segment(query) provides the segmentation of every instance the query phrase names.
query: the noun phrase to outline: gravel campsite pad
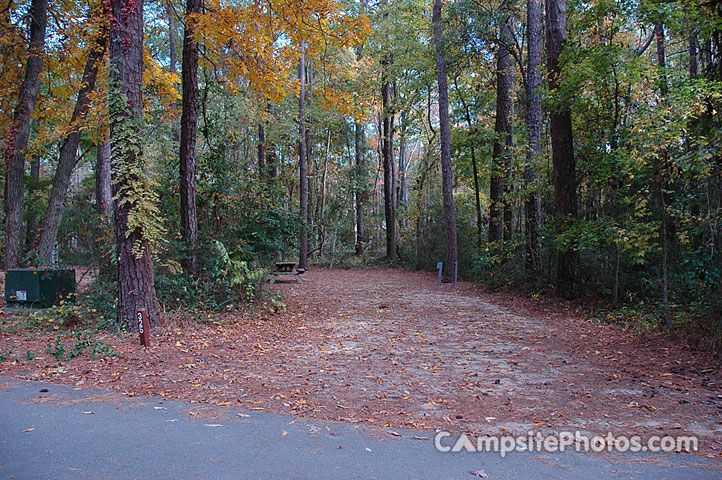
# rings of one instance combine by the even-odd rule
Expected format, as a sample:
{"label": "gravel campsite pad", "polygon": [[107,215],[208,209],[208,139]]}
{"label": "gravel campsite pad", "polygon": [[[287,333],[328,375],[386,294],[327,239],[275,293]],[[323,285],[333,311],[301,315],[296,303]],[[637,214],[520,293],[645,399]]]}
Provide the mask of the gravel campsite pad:
{"label": "gravel campsite pad", "polygon": [[[304,283],[279,283],[270,287],[284,294],[287,308],[275,315],[260,307],[247,315],[230,314],[180,326],[171,319],[162,330],[155,330],[152,348],[144,350],[133,335],[101,335],[119,355],[93,361],[87,354],[61,363],[47,353],[48,339],[42,334],[0,333],[0,351],[12,352],[0,366],[0,375],[110,389],[125,395],[150,395],[224,406],[375,425],[390,431],[396,428],[425,430],[442,429],[460,432],[526,434],[529,430],[552,431],[564,430],[623,435],[698,435],[702,454],[719,457],[722,447],[722,393],[719,364],[671,339],[595,323],[582,317],[571,308],[553,307],[512,295],[487,293],[470,283],[437,286],[435,275],[387,269],[337,270],[316,268],[305,275]],[[33,359],[26,358],[27,350],[36,353]]]}

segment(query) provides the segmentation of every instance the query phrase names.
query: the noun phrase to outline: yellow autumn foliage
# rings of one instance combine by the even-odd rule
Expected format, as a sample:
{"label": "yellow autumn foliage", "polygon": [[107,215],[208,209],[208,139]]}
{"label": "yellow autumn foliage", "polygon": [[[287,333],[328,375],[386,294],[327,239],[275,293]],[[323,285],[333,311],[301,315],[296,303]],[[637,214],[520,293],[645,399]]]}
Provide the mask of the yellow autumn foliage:
{"label": "yellow autumn foliage", "polygon": [[[237,78],[244,78],[253,92],[273,102],[280,102],[287,93],[294,90],[293,72],[298,62],[300,42],[307,42],[306,56],[308,61],[316,60],[323,62],[330,59],[323,54],[331,47],[347,47],[361,42],[370,31],[368,19],[364,16],[351,16],[337,0],[287,0],[253,1],[242,5],[232,4],[223,0],[211,0],[207,6],[207,13],[192,15],[188,21],[193,23],[196,39],[203,44],[207,57],[203,60],[211,69],[223,64],[225,74],[232,79],[225,84],[232,90],[238,88]],[[344,108],[348,101],[346,95],[338,95],[339,105]],[[323,95],[332,103],[335,96],[327,92]]]}

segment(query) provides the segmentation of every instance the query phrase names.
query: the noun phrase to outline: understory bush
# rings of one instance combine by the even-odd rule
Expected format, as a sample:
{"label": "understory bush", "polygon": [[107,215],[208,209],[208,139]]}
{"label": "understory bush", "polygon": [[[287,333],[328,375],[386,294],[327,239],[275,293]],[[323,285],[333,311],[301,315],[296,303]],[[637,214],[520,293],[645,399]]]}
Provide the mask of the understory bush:
{"label": "understory bush", "polygon": [[190,274],[180,269],[172,269],[160,270],[156,275],[156,286],[160,302],[165,310],[174,310],[180,308],[191,311],[209,310],[214,311],[224,311],[246,306],[260,294],[260,289],[269,274],[267,269],[255,266],[254,262],[245,258],[243,254],[237,251],[229,251],[222,242],[216,241],[206,247],[206,251],[214,254],[205,256],[202,268],[198,275]]}

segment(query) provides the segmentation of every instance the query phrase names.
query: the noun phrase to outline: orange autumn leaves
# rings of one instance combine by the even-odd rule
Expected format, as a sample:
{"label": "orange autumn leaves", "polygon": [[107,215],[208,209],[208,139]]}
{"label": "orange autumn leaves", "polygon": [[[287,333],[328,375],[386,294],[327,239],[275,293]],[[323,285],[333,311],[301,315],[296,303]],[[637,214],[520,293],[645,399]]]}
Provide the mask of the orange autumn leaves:
{"label": "orange autumn leaves", "polygon": [[[351,94],[353,83],[360,73],[368,70],[368,62],[357,62],[352,47],[362,42],[371,30],[366,16],[354,14],[336,0],[284,0],[229,2],[225,0],[207,0],[205,13],[187,19],[194,27],[196,37],[203,47],[202,62],[218,73],[223,84],[232,91],[247,89],[272,102],[280,102],[285,96],[298,91],[298,82],[294,70],[298,67],[299,43],[305,40],[308,61],[318,66],[318,83],[313,86],[315,97],[322,108],[357,117],[365,110],[362,103]],[[42,78],[42,87],[34,115],[34,134],[28,150],[30,155],[40,154],[61,138],[72,128],[70,120],[89,47],[100,26],[108,18],[93,13],[99,6],[99,0],[61,1],[53,10],[59,30],[50,33],[51,41],[47,41]],[[28,5],[21,1],[0,15],[0,49],[6,53],[0,61],[4,73],[0,85],[0,148],[12,122],[12,115],[27,53],[22,23],[12,22],[13,15]],[[168,72],[146,46],[143,77],[146,113],[161,112],[166,116],[178,116],[176,104],[179,99],[179,74]],[[94,136],[107,110],[106,104],[108,65],[107,56],[100,71],[96,89],[91,95],[92,108],[79,127]]]}
{"label": "orange autumn leaves", "polygon": [[[106,16],[99,14],[100,4],[98,0],[83,1],[65,1],[53,4],[54,21],[46,42],[40,92],[34,114],[34,133],[27,151],[30,156],[43,154],[75,127],[93,136],[97,134],[98,127],[107,117],[108,58],[107,54],[100,69],[95,90],[90,94],[91,107],[87,115],[74,126],[71,121],[76,96],[81,87],[82,74],[90,48],[97,48],[97,35],[107,35],[107,28],[101,27],[109,21]],[[14,24],[11,18],[27,6],[20,2],[12,5],[13,9],[0,14],[0,49],[3,53],[0,64],[3,74],[0,79],[0,139],[5,139],[12,122],[12,118],[27,55],[27,46],[22,29],[24,23]],[[180,82],[178,75],[165,70],[146,47],[144,62],[143,82],[146,95],[146,113],[153,109],[175,115],[176,111],[172,106],[180,97],[177,86]],[[3,146],[4,140],[0,140],[0,150]]]}
{"label": "orange autumn leaves", "polygon": [[298,64],[300,43],[305,41],[307,61],[316,63],[333,81],[324,82],[316,91],[323,107],[354,115],[355,104],[346,86],[358,75],[360,68],[351,52],[351,47],[361,44],[370,31],[368,18],[348,12],[337,0],[276,0],[233,3],[221,0],[211,0],[206,6],[206,13],[191,16],[197,41],[203,45],[205,53],[204,60],[214,68],[221,67],[228,88],[233,91],[246,86],[261,97],[273,102],[280,102],[287,94],[299,90],[294,71]]}

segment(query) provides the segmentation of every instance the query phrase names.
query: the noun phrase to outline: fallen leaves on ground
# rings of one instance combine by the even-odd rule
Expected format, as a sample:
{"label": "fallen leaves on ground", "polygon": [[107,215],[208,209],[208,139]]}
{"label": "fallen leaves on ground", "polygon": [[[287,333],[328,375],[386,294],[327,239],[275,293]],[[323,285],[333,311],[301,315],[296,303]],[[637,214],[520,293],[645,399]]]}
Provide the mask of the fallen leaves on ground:
{"label": "fallen leaves on ground", "polygon": [[[121,356],[94,360],[85,355],[61,364],[45,353],[47,340],[40,335],[0,333],[0,350],[20,352],[14,359],[0,364],[0,375],[114,390],[128,396],[148,395],[199,403],[188,415],[210,421],[221,419],[208,405],[373,425],[395,429],[440,429],[477,434],[511,433],[524,434],[529,430],[578,430],[600,433],[655,435],[662,433],[697,434],[705,451],[722,451],[722,406],[719,364],[664,337],[637,333],[587,321],[563,305],[549,305],[507,294],[490,294],[469,283],[437,287],[435,275],[386,269],[360,270],[331,270],[317,268],[308,273],[304,284],[277,284],[271,287],[285,294],[287,309],[275,315],[258,308],[253,315],[231,312],[206,322],[174,327],[173,322],[153,331],[154,341],[150,349],[141,348],[135,335],[103,337]],[[37,354],[31,361],[23,359],[26,350]]]}

